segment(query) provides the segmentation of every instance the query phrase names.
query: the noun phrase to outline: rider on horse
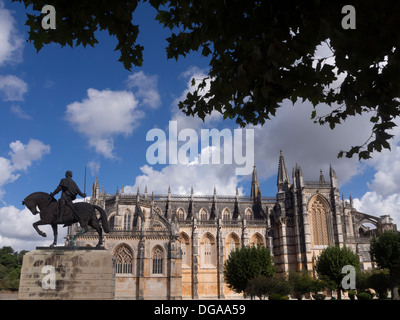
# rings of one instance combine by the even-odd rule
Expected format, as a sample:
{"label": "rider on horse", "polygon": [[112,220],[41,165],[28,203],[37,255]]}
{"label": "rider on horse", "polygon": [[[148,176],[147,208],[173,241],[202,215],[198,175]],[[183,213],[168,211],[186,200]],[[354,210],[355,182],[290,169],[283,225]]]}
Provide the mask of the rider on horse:
{"label": "rider on horse", "polygon": [[82,193],[72,178],[72,171],[66,171],[65,178],[61,179],[61,180],[58,186],[50,195],[52,197],[61,191],[62,191],[61,197],[59,201],[59,209],[56,223],[63,223],[62,218],[65,210],[65,206],[68,206],[73,212],[78,221],[82,228],[87,230],[87,225],[85,221],[78,215],[73,205],[73,200],[75,200],[78,194],[85,199],[86,194]]}

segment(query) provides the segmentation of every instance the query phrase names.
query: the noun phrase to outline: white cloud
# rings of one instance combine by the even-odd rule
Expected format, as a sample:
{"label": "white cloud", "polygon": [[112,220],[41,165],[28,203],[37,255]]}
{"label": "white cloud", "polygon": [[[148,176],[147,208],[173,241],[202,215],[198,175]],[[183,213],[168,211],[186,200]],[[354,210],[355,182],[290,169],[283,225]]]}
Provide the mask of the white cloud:
{"label": "white cloud", "polygon": [[18,116],[19,118],[28,120],[32,120],[33,118],[28,114],[19,106],[16,105],[12,105],[10,109],[11,111],[12,112]]}
{"label": "white cloud", "polygon": [[[33,228],[32,224],[40,219],[39,215],[34,215],[26,208],[21,210],[13,206],[0,207],[0,247],[7,246],[11,246],[15,251],[28,250],[32,250],[37,246],[49,246],[53,241],[53,234],[51,226],[47,225],[38,227],[47,234],[46,238],[41,237]],[[63,239],[66,235],[67,228],[63,228],[59,227],[58,241],[59,245],[63,243]]]}
{"label": "white cloud", "polygon": [[31,166],[33,161],[37,161],[50,152],[50,146],[42,143],[40,140],[30,139],[27,145],[22,143],[18,140],[9,144],[11,150],[9,153],[10,159],[0,157],[0,200],[5,193],[2,188],[5,184],[14,182],[20,175],[19,171],[24,171]]}
{"label": "white cloud", "polygon": [[130,135],[140,119],[143,117],[143,113],[137,110],[138,102],[132,92],[124,91],[119,91],[88,89],[87,92],[88,97],[81,102],[74,102],[68,105],[66,109],[66,119],[76,130],[88,138],[89,145],[94,148],[96,152],[103,155],[104,157],[112,159],[116,157],[114,153],[114,137],[120,135],[126,136]]}
{"label": "white cloud", "polygon": [[[318,180],[320,168],[328,178],[329,163],[333,166],[337,174],[339,182],[342,185],[352,177],[360,173],[363,169],[364,164],[359,162],[357,156],[351,159],[343,158],[338,160],[337,155],[340,150],[348,150],[353,145],[363,144],[370,134],[371,124],[368,116],[349,118],[346,122],[332,130],[327,126],[322,126],[313,123],[310,118],[313,108],[310,102],[296,103],[293,107],[290,101],[284,101],[283,105],[276,111],[276,117],[268,121],[262,126],[255,127],[255,160],[259,178],[268,178],[276,174],[280,148],[283,151],[290,177],[292,169],[297,163],[301,166],[305,180]],[[327,106],[322,105],[317,107],[318,114],[323,114],[329,111]]]}
{"label": "white cloud", "polygon": [[100,162],[93,160],[88,163],[88,167],[90,171],[92,176],[94,176],[98,174],[100,169]]}
{"label": "white cloud", "polygon": [[6,101],[23,101],[24,99],[24,95],[28,90],[28,86],[26,82],[19,78],[14,75],[1,76],[0,74],[0,90],[3,94],[3,100]]}
{"label": "white cloud", "polygon": [[10,150],[9,155],[11,156],[11,160],[13,164],[13,170],[27,170],[27,168],[31,166],[32,162],[39,160],[46,154],[50,153],[50,146],[45,144],[38,140],[34,139],[30,139],[27,145],[23,144],[18,140],[14,142],[10,143]]}
{"label": "white cloud", "polygon": [[129,88],[137,88],[137,91],[134,96],[141,100],[141,104],[148,106],[152,108],[158,108],[161,104],[161,99],[159,94],[157,90],[157,85],[158,77],[155,75],[146,75],[142,70],[133,74],[128,77],[127,84]]}
{"label": "white cloud", "polygon": [[[159,171],[147,165],[142,166],[140,169],[143,174],[136,177],[135,184],[131,186],[124,187],[125,193],[129,193],[136,194],[138,186],[143,193],[146,184],[149,192],[166,194],[170,185],[173,194],[190,194],[192,186],[195,194],[212,194],[215,186],[218,195],[234,195],[237,186],[239,182],[239,176],[235,175],[234,167],[223,165],[204,165],[182,164],[176,165],[170,165],[165,167]],[[242,194],[242,188],[238,189]]]}
{"label": "white cloud", "polygon": [[0,59],[0,67],[8,63],[19,63],[22,59],[22,53],[23,45],[24,41],[22,36],[16,31],[16,21],[12,16],[11,11],[4,8],[4,3],[0,0]]}

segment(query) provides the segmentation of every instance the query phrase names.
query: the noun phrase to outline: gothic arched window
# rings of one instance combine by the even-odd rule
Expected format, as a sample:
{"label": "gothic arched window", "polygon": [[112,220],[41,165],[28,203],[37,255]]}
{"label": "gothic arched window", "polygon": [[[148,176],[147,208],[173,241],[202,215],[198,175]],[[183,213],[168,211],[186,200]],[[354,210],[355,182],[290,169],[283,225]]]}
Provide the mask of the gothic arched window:
{"label": "gothic arched window", "polygon": [[189,238],[185,233],[181,233],[180,235],[180,239],[182,255],[182,265],[186,266],[190,266],[190,242]]}
{"label": "gothic arched window", "polygon": [[181,208],[179,208],[177,212],[178,221],[179,220],[184,220],[185,218],[185,214],[183,209]]}
{"label": "gothic arched window", "polygon": [[130,230],[131,228],[131,221],[132,215],[130,211],[128,210],[127,210],[124,215],[124,230],[127,231],[125,230]]}
{"label": "gothic arched window", "polygon": [[214,237],[210,234],[206,234],[203,238],[201,242],[201,261],[202,267],[212,267],[216,265],[216,248],[215,241]]}
{"label": "gothic arched window", "polygon": [[119,246],[118,246],[114,253],[115,263],[116,273],[122,274],[125,273],[132,273],[133,271],[133,255],[132,251],[125,245],[123,244]]}
{"label": "gothic arched window", "polygon": [[246,209],[245,214],[245,219],[248,220],[252,220],[252,216],[253,216],[251,209],[247,208],[249,209]]}
{"label": "gothic arched window", "polygon": [[326,203],[321,196],[317,196],[310,202],[309,206],[310,228],[312,233],[311,235],[312,241],[312,245],[329,245],[327,222],[327,218],[328,208]]}
{"label": "gothic arched window", "polygon": [[227,208],[223,210],[222,216],[222,220],[226,220],[226,221],[231,219],[231,217],[229,209],[228,210]]}
{"label": "gothic arched window", "polygon": [[200,215],[198,216],[200,216],[200,220],[204,220],[202,221],[208,220],[208,216],[207,212],[203,207],[200,211]]}
{"label": "gothic arched window", "polygon": [[153,251],[152,258],[152,273],[155,274],[162,274],[163,272],[163,250],[161,247],[157,246]]}

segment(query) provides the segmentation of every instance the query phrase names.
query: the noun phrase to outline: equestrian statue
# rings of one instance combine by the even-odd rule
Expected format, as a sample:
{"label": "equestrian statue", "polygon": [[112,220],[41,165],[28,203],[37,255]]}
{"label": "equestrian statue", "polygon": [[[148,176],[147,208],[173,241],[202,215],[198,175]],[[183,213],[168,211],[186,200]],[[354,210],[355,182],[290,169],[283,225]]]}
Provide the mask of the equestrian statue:
{"label": "equestrian statue", "polygon": [[[39,225],[44,225],[49,224],[53,228],[54,240],[50,247],[57,245],[57,236],[58,234],[57,225],[62,224],[66,227],[78,222],[81,227],[81,232],[75,237],[71,239],[70,245],[73,245],[76,237],[83,234],[88,231],[88,226],[94,228],[97,232],[99,236],[97,247],[102,247],[102,230],[107,234],[110,230],[106,213],[101,207],[85,202],[81,202],[73,203],[78,194],[85,199],[86,194],[82,193],[72,178],[72,171],[67,171],[64,178],[62,178],[57,188],[52,193],[38,192],[33,193],[26,197],[22,202],[34,215],[40,214],[40,220],[34,223],[33,226],[40,236],[46,237],[47,235],[38,228]],[[53,196],[61,191],[62,192],[59,202]],[[97,219],[96,210],[100,213],[100,219]],[[99,223],[101,220],[101,226]]]}

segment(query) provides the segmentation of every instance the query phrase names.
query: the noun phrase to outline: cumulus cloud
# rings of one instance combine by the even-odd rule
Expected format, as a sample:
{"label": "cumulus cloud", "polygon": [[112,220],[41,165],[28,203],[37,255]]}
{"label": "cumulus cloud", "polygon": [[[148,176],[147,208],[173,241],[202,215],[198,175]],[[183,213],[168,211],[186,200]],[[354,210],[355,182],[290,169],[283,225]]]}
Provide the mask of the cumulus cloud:
{"label": "cumulus cloud", "polygon": [[1,76],[0,74],[0,92],[2,92],[3,97],[3,101],[23,101],[24,99],[24,95],[28,90],[28,86],[26,82],[14,75]]}
{"label": "cumulus cloud", "polygon": [[16,31],[16,22],[12,15],[11,11],[4,8],[4,2],[0,0],[0,44],[1,42],[0,51],[0,67],[8,63],[19,63],[22,59],[22,53],[23,45],[24,41],[22,36]]}
{"label": "cumulus cloud", "polygon": [[141,100],[141,104],[153,108],[158,108],[161,104],[161,99],[157,89],[158,76],[154,75],[146,75],[142,70],[133,74],[128,77],[127,84],[129,88],[136,88],[135,97]]}
{"label": "cumulus cloud", "polygon": [[[142,175],[137,176],[133,186],[126,186],[124,189],[125,193],[136,193],[138,186],[142,193],[146,184],[150,192],[166,194],[170,185],[173,194],[190,194],[192,186],[195,194],[212,194],[215,186],[218,195],[234,195],[237,186],[239,182],[239,176],[236,177],[233,166],[215,165],[193,165],[189,163],[185,164],[169,165],[160,170],[155,170],[152,166],[145,165],[140,168]],[[238,190],[242,195],[242,187]]]}
{"label": "cumulus cloud", "polygon": [[[40,226],[39,228],[47,234],[47,238],[44,238],[37,234],[32,225],[32,224],[40,219],[39,215],[34,215],[26,208],[21,210],[11,205],[11,206],[0,207],[0,247],[7,246],[11,246],[15,251],[28,250],[32,250],[37,246],[49,246],[53,241],[53,233],[50,225]],[[67,228],[60,228],[59,226],[58,243],[63,244],[63,239],[66,235]]]}
{"label": "cumulus cloud", "polygon": [[18,179],[21,171],[25,171],[31,166],[33,162],[41,159],[42,157],[50,152],[50,146],[46,145],[42,142],[34,139],[30,139],[28,144],[24,144],[18,140],[10,143],[10,150],[8,154],[11,157],[8,159],[0,156],[0,200],[4,194],[4,190],[1,188],[6,184],[11,183]]}
{"label": "cumulus cloud", "polygon": [[137,110],[138,102],[132,92],[125,91],[97,90],[92,88],[87,90],[87,97],[81,102],[74,102],[68,105],[66,109],[66,120],[79,132],[87,138],[90,146],[94,148],[96,152],[103,155],[104,157],[112,159],[117,157],[114,153],[114,137],[121,135],[128,136],[138,124],[138,120],[143,117],[143,113]]}

